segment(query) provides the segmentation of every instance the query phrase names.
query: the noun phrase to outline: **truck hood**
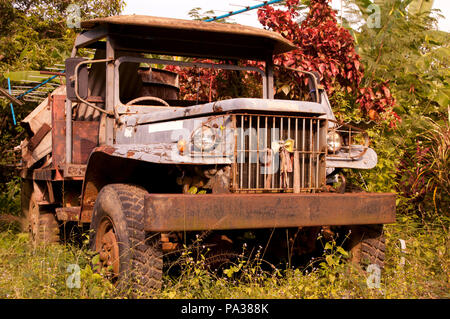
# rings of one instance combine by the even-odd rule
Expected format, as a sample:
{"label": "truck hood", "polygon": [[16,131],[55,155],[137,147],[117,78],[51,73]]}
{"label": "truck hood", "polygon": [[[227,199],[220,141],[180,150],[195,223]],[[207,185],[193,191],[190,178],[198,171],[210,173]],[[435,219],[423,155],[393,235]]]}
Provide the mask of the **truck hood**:
{"label": "truck hood", "polygon": [[155,110],[144,113],[129,115],[122,115],[121,120],[128,126],[157,122],[161,122],[183,118],[204,116],[207,115],[234,112],[257,111],[272,112],[295,113],[306,113],[318,115],[323,115],[327,113],[325,106],[321,104],[313,102],[285,100],[246,98],[237,98],[218,101],[199,105],[195,105],[187,107],[148,107]]}

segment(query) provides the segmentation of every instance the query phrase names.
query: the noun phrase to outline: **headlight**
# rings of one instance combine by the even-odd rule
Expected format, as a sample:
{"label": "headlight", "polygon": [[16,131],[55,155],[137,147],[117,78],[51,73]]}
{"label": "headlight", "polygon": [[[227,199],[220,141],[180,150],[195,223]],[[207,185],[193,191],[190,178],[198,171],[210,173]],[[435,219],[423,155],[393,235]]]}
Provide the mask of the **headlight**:
{"label": "headlight", "polygon": [[329,152],[335,153],[340,150],[343,144],[343,140],[339,133],[335,132],[336,131],[332,131],[327,134],[327,147]]}
{"label": "headlight", "polygon": [[214,150],[217,145],[218,139],[216,134],[215,129],[212,128],[207,126],[203,126],[194,131],[194,132],[192,136],[192,142],[196,151],[201,151],[208,152]]}

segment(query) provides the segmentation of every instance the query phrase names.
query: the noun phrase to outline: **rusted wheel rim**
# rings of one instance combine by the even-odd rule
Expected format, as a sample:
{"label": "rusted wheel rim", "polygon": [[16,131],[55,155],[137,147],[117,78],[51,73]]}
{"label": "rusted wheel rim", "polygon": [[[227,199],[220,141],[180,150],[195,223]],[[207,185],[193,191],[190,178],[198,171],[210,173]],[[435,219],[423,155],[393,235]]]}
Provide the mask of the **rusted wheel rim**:
{"label": "rusted wheel rim", "polygon": [[118,243],[115,232],[113,222],[108,218],[104,218],[100,224],[97,231],[96,240],[96,250],[99,255],[99,271],[107,275],[111,280],[115,280],[118,278],[119,270],[119,250]]}

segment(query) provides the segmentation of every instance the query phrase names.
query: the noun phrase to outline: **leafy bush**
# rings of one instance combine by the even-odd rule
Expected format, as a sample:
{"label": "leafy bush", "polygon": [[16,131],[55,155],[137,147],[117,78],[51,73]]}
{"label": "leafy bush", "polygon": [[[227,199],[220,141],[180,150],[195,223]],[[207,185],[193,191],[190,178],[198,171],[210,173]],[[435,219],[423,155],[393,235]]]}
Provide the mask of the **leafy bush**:
{"label": "leafy bush", "polygon": [[449,171],[450,163],[450,158],[449,154],[450,146],[450,130],[449,123],[440,124],[428,118],[415,120],[415,126],[422,131],[418,134],[415,140],[415,144],[411,143],[410,147],[406,151],[398,167],[397,177],[399,181],[398,188],[399,195],[404,197],[414,207],[408,207],[405,209],[412,210],[417,209],[422,216],[430,217],[434,214],[449,214],[450,200],[450,175]]}
{"label": "leafy bush", "polygon": [[0,210],[1,208],[0,214],[9,214],[16,215],[20,210],[20,177],[16,177],[11,180],[5,184],[5,191],[0,194]]}

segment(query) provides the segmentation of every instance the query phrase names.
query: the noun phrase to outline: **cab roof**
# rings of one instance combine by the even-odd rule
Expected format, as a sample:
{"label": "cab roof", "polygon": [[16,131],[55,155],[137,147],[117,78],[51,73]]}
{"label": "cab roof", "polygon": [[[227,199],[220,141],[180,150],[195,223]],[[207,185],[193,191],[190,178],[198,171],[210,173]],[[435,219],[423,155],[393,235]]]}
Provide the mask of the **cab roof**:
{"label": "cab roof", "polygon": [[102,31],[111,36],[117,49],[172,55],[218,58],[265,60],[273,55],[290,51],[296,48],[292,43],[284,38],[280,34],[270,31],[237,24],[210,22],[138,15],[121,15],[94,19],[81,22],[81,27],[86,30],[85,33]]}

